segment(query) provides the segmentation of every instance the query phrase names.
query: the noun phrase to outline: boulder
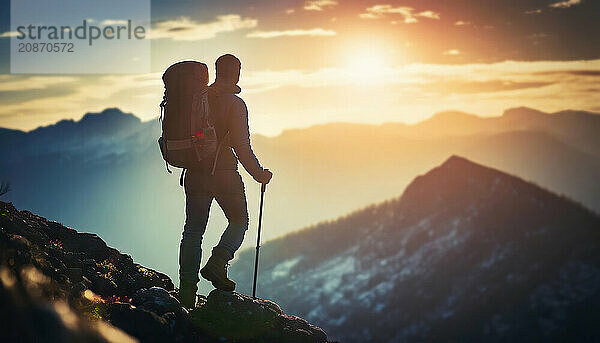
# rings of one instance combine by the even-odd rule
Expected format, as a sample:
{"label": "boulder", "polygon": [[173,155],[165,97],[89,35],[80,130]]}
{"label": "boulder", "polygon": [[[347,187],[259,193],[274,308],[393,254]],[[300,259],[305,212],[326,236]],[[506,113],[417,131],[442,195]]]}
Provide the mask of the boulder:
{"label": "boulder", "polygon": [[285,315],[279,306],[274,302],[263,299],[257,299],[238,293],[213,290],[209,295],[203,305],[191,312],[192,321],[200,330],[208,335],[225,341],[248,342],[301,342],[320,343],[328,341],[326,335],[320,328],[309,324],[304,320],[295,316]]}
{"label": "boulder", "polygon": [[148,289],[144,288],[137,291],[132,298],[132,304],[139,307],[149,310],[161,315],[170,312],[176,313],[184,311],[178,299],[171,295],[168,291],[163,288],[157,287],[152,287]]}

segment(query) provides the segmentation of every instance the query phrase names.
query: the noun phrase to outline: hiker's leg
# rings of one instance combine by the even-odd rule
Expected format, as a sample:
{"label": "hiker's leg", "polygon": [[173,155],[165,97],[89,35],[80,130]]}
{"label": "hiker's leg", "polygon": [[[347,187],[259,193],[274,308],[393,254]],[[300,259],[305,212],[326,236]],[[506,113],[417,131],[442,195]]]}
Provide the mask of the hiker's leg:
{"label": "hiker's leg", "polygon": [[240,175],[236,170],[231,171],[224,171],[215,176],[216,181],[215,198],[228,220],[228,226],[222,235],[217,247],[227,251],[229,255],[229,260],[233,258],[234,254],[241,245],[248,227],[249,220],[244,185]]}
{"label": "hiker's leg", "polygon": [[233,258],[234,254],[239,248],[244,238],[245,233],[248,227],[248,216],[243,182],[238,172],[234,170],[229,171],[217,171],[214,178],[214,193],[215,198],[225,214],[229,222],[226,229],[222,235],[219,244],[212,249],[212,253],[206,264],[201,271],[201,275],[206,279],[212,282],[213,286],[224,291],[233,291],[236,285],[235,282],[227,277],[227,270],[228,262]]}
{"label": "hiker's leg", "polygon": [[198,281],[198,272],[200,267],[201,253],[201,246],[203,235],[206,229],[211,204],[213,197],[212,193],[205,185],[208,180],[201,175],[188,171],[185,180],[186,206],[186,218],[180,245],[179,264],[180,282],[188,282],[196,284]]}

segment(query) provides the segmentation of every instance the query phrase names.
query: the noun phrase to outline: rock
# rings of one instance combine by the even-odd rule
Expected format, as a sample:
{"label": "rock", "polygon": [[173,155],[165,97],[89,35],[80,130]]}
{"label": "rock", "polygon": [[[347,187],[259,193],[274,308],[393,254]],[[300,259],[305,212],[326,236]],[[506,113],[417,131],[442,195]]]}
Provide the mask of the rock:
{"label": "rock", "polygon": [[179,301],[163,288],[157,287],[153,287],[149,289],[142,288],[135,293],[132,298],[132,304],[139,307],[149,310],[161,315],[170,312],[176,313],[182,311],[182,307]]}
{"label": "rock", "polygon": [[284,315],[280,321],[282,333],[280,343],[295,342],[327,342],[327,335],[321,328],[310,324],[305,320],[296,316]]}
{"label": "rock", "polygon": [[68,268],[67,271],[68,278],[73,282],[77,282],[82,280],[83,275],[83,271],[82,268]]}
{"label": "rock", "polygon": [[192,316],[193,320],[201,330],[214,337],[222,337],[238,339],[258,337],[264,334],[267,330],[272,329],[275,325],[277,317],[283,313],[281,309],[275,304],[267,301],[255,300],[242,294],[217,290],[213,290],[209,295],[205,304],[192,312]]}
{"label": "rock", "polygon": [[171,336],[172,332],[166,319],[152,312],[142,308],[136,308],[129,304],[121,303],[114,303],[109,308],[109,312],[108,316],[111,323],[133,336],[144,342],[168,342],[173,341]]}
{"label": "rock", "polygon": [[192,311],[192,320],[197,327],[210,336],[226,340],[232,340],[244,342],[326,342],[327,338],[325,334],[321,329],[311,325],[302,319],[294,316],[285,315],[278,305],[268,300],[258,299],[234,292],[227,292],[214,289],[209,295],[204,305]]}

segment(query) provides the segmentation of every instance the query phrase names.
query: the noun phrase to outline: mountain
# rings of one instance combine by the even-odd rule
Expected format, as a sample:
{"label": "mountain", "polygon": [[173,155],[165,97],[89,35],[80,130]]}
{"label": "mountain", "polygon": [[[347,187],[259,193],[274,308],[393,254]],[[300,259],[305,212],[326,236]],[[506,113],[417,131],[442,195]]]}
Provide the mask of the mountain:
{"label": "mountain", "polygon": [[[287,311],[302,316],[326,329],[331,336],[344,342],[393,342],[416,341],[440,342],[457,341],[464,342],[599,341],[600,329],[596,324],[600,317],[600,217],[578,204],[511,175],[453,156],[438,167],[416,178],[400,197],[357,211],[333,221],[324,222],[263,244],[260,253],[258,294],[275,300]],[[230,274],[243,285],[251,285],[254,249],[246,249],[231,267]]]}
{"label": "mountain", "polygon": [[298,139],[299,136],[320,137],[327,135],[331,130],[337,130],[352,137],[369,138],[371,133],[376,133],[381,137],[389,137],[401,136],[407,138],[425,139],[500,133],[512,131],[542,131],[570,144],[578,149],[596,156],[600,157],[600,139],[597,133],[600,129],[600,116],[594,112],[567,110],[552,113],[548,113],[525,107],[508,108],[501,116],[479,116],[457,111],[448,111],[436,113],[431,117],[420,122],[410,125],[402,123],[387,123],[380,125],[374,125],[339,123],[333,123],[318,125],[305,129],[285,130],[281,136],[287,136],[288,140]]}
{"label": "mountain", "polygon": [[[462,113],[444,112],[416,125],[393,123],[375,125],[335,123],[285,131],[276,137],[253,136],[253,146],[263,164],[276,173],[266,193],[264,239],[270,239],[329,218],[334,218],[366,205],[397,196],[415,176],[425,172],[455,153],[479,163],[501,169],[582,202],[587,207],[600,213],[600,157],[594,154],[600,146],[594,130],[600,121],[600,115],[584,112],[559,112],[551,114],[528,109],[509,109],[502,117],[484,118]],[[179,173],[167,174],[155,141],[160,133],[158,120],[143,122],[130,114],[112,108],[98,113],[87,114],[79,121],[66,121],[28,132],[0,129],[0,180],[10,181],[12,191],[4,196],[21,208],[26,208],[84,231],[100,234],[110,245],[130,254],[150,267],[162,270],[175,279],[177,275],[177,252],[183,220],[184,194],[178,182]],[[251,221],[245,244],[250,246],[256,234],[257,205],[259,186],[242,171],[245,181]],[[225,225],[225,217],[214,205],[205,240],[205,255],[216,242]]]}
{"label": "mountain", "polygon": [[81,233],[26,211],[18,211],[10,203],[0,202],[0,341],[5,342],[145,342],[265,342],[290,343],[303,342],[326,343],[327,338],[322,330],[297,317],[285,315],[278,305],[268,300],[256,299],[234,292],[212,291],[207,297],[201,296],[197,307],[189,311],[181,306],[176,297],[172,281],[166,275],[133,262],[131,257],[107,246],[97,235]]}
{"label": "mountain", "polygon": [[431,137],[436,136],[453,136],[496,133],[510,131],[543,131],[571,144],[584,152],[600,157],[600,138],[597,133],[600,129],[600,118],[597,113],[583,111],[567,110],[552,113],[548,113],[525,107],[507,109],[502,116],[482,117],[460,112],[451,111],[438,113],[428,119],[409,127],[403,129],[409,134]]}
{"label": "mountain", "polygon": [[399,133],[394,134],[382,126],[351,130],[344,126],[338,129],[332,125],[315,134],[310,127],[304,136],[290,137],[286,134],[266,140],[255,139],[255,146],[265,164],[277,172],[267,196],[265,219],[280,233],[346,213],[354,209],[395,196],[403,190],[414,176],[424,172],[442,162],[453,154],[459,154],[479,163],[502,169],[537,183],[549,189],[581,201],[588,207],[600,212],[600,158],[582,151],[546,132],[540,131],[518,131],[460,136],[411,138]]}
{"label": "mountain", "polygon": [[108,108],[99,113],[86,113],[79,121],[69,120],[63,120],[49,126],[41,127],[26,133],[14,130],[10,132],[0,132],[1,141],[7,143],[2,145],[0,151],[6,160],[18,159],[24,156],[36,156],[54,153],[70,153],[79,152],[85,154],[92,152],[97,156],[103,153],[111,153],[105,149],[110,149],[121,143],[123,139],[134,134],[144,126],[139,118],[129,113],[124,113],[116,108]]}

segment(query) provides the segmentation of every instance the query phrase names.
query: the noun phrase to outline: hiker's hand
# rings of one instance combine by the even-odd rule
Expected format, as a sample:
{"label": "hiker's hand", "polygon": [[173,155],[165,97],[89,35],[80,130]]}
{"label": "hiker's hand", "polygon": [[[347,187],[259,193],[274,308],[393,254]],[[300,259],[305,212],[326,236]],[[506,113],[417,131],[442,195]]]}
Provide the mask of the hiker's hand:
{"label": "hiker's hand", "polygon": [[263,175],[258,179],[256,180],[262,184],[268,184],[270,181],[273,175],[273,173],[268,169],[264,169],[263,171]]}

